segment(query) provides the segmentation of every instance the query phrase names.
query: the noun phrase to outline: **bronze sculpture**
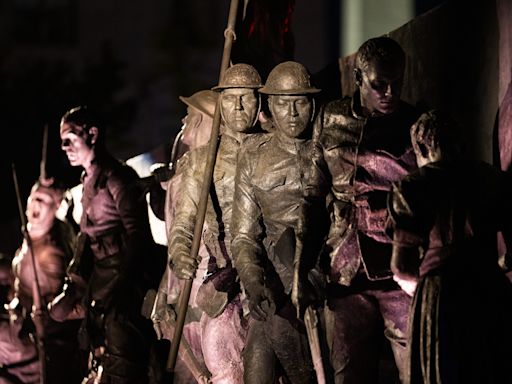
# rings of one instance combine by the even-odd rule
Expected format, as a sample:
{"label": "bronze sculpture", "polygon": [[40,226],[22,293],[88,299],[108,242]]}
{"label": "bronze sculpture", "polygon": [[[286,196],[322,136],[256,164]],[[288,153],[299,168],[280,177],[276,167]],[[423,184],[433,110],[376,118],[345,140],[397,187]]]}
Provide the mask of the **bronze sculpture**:
{"label": "bronze sculpture", "polygon": [[377,380],[379,356],[374,346],[382,337],[378,330],[384,324],[386,329],[385,334],[390,342],[400,371],[405,351],[409,297],[392,281],[389,266],[391,254],[391,239],[385,234],[386,210],[386,195],[392,184],[417,167],[409,139],[409,129],[418,116],[417,109],[399,99],[405,66],[405,54],[399,44],[387,37],[372,38],[361,45],[357,53],[354,74],[358,88],[353,96],[330,102],[321,110],[315,124],[313,165],[307,192],[308,199],[327,199],[331,217],[331,225],[322,257],[329,280],[326,319],[327,335],[334,335],[328,342],[331,347],[331,361],[335,374],[335,382],[373,383]]}
{"label": "bronze sculpture", "polygon": [[309,383],[313,376],[313,368],[305,328],[297,316],[290,298],[293,281],[293,256],[277,250],[280,238],[294,231],[301,219],[304,189],[311,155],[311,124],[314,113],[314,95],[320,91],[311,85],[308,72],[302,64],[295,62],[285,62],[276,66],[270,73],[264,87],[260,89],[260,93],[267,95],[274,128],[272,133],[257,136],[247,144],[237,171],[232,222],[233,239],[232,248],[235,265],[248,298],[252,319],[244,353],[244,383],[271,382],[278,377],[280,368],[287,380],[293,383]]}
{"label": "bronze sculpture", "polygon": [[508,304],[512,296],[512,287],[498,263],[497,232],[502,230],[509,249],[512,245],[512,227],[509,219],[512,212],[510,196],[512,184],[509,176],[488,164],[463,157],[461,138],[456,136],[460,131],[454,121],[439,111],[432,110],[422,115],[411,129],[411,138],[419,169],[393,185],[389,201],[390,229],[393,234],[393,253],[391,267],[400,285],[414,295],[411,311],[410,352],[407,358],[408,373],[405,383],[483,382],[490,383],[511,382],[511,374],[507,364],[511,357],[510,346],[512,335],[509,325],[512,319],[512,312]]}
{"label": "bronze sculpture", "polygon": [[[223,124],[213,176],[213,182],[207,207],[202,239],[208,253],[209,275],[198,294],[199,305],[205,312],[201,320],[203,331],[203,354],[207,367],[212,373],[212,382],[229,379],[233,382],[242,382],[242,366],[240,354],[244,344],[246,327],[241,305],[239,289],[232,263],[230,246],[231,234],[230,228],[235,174],[240,148],[256,129],[259,107],[259,98],[255,90],[261,86],[260,76],[252,66],[245,64],[236,64],[227,69],[220,83],[212,89],[220,92],[220,105]],[[204,177],[204,165],[206,161],[207,147],[201,147],[191,152],[183,171],[179,192],[179,199],[169,237],[169,252],[172,270],[180,279],[192,279],[197,271],[198,261],[190,257],[190,252],[202,182]],[[222,338],[224,342],[216,342]]]}
{"label": "bronze sculpture", "polygon": [[99,124],[98,118],[84,105],[65,112],[61,120],[60,131],[62,146],[71,165],[83,167],[83,193],[82,200],[83,212],[81,216],[77,250],[68,272],[71,278],[70,285],[79,280],[85,281],[87,287],[82,301],[86,312],[82,328],[82,340],[85,349],[89,349],[92,361],[89,382],[115,380],[120,383],[146,383],[148,379],[149,350],[155,337],[149,320],[143,318],[140,312],[143,299],[150,282],[147,278],[147,258],[151,259],[154,244],[150,232],[146,202],[140,198],[142,191],[137,174],[132,168],[114,158],[105,147],[105,128]]}
{"label": "bronze sculpture", "polygon": [[[27,201],[27,237],[17,251],[12,262],[14,277],[14,299],[8,307],[18,323],[24,322],[23,328],[34,334],[33,328],[42,327],[38,334],[44,335],[43,346],[45,351],[38,351],[45,354],[45,364],[41,374],[41,381],[60,383],[79,383],[81,379],[81,355],[78,347],[77,334],[80,322],[75,319],[63,322],[57,321],[49,316],[45,308],[61,291],[65,283],[66,269],[72,257],[76,233],[70,224],[55,216],[63,198],[64,190],[52,179],[46,179],[43,174],[32,188]],[[20,332],[20,338],[26,337]]]}
{"label": "bronze sculpture", "polygon": [[[174,174],[165,184],[165,224],[168,235],[173,225],[175,214],[180,198],[179,190],[190,151],[207,144],[210,135],[215,107],[218,99],[218,93],[210,90],[201,90],[188,97],[180,96],[180,100],[187,105],[187,114],[182,120],[183,126],[173,145],[171,160],[173,164]],[[203,281],[207,266],[207,252],[203,244],[199,251],[199,255],[202,259],[194,278],[187,316],[182,342],[184,346],[180,358],[184,363],[184,368],[178,360],[175,368],[174,383],[187,382],[191,379],[190,374],[199,382],[207,380],[211,374],[207,371],[202,353],[200,321],[202,312],[196,302],[197,292]],[[175,325],[176,315],[175,310],[182,287],[181,280],[179,280],[171,269],[167,267],[162,278],[150,315],[159,338],[172,340]]]}

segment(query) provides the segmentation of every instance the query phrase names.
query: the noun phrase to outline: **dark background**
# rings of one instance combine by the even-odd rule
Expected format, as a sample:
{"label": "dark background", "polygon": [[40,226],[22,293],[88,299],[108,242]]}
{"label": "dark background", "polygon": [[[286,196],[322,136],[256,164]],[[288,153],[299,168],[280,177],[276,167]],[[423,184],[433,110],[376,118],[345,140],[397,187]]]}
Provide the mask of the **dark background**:
{"label": "dark background", "polygon": [[[0,124],[2,131],[0,154],[0,252],[12,254],[21,241],[18,214],[10,165],[15,163],[24,206],[31,186],[38,177],[44,125],[49,125],[48,171],[70,187],[78,183],[80,170],[70,168],[60,148],[59,121],[64,111],[78,104],[87,104],[98,111],[108,129],[108,146],[115,155],[124,160],[150,150],[164,158],[169,154],[171,141],[181,125],[180,121],[187,109],[177,96],[188,96],[199,90],[210,88],[217,83],[229,5],[229,0],[146,1],[62,0],[0,0]],[[392,33],[412,56],[422,58],[419,64],[408,68],[408,88],[403,92],[409,101],[436,105],[444,103],[459,117],[470,122],[474,120],[462,111],[478,106],[479,97],[461,98],[476,92],[495,92],[498,83],[497,70],[498,34],[496,24],[496,7],[472,8],[469,2],[457,1],[415,0],[414,15],[419,16],[439,5],[450,4],[449,10],[430,18],[421,17]],[[256,66],[264,76],[278,62],[291,59],[301,62],[310,70],[317,85],[324,90],[321,101],[332,99],[348,92],[350,85],[340,52],[340,1],[328,0],[250,0],[245,20],[240,17],[232,56],[233,62],[248,62]],[[477,142],[474,147],[479,149],[480,131],[471,126],[470,134]],[[496,114],[497,96],[485,113]],[[424,43],[435,51],[421,51],[417,42]],[[495,85],[485,88],[491,71]],[[426,74],[433,78],[414,83],[417,78]],[[422,91],[434,96],[421,99],[417,96]],[[440,43],[448,37],[450,45]],[[495,3],[482,0],[481,4]]]}

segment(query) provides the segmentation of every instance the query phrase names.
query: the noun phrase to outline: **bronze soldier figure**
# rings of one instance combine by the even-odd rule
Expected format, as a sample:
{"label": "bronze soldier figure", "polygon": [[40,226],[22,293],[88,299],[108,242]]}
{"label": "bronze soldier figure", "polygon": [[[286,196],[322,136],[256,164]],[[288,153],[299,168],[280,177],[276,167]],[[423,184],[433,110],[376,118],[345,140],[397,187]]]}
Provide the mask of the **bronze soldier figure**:
{"label": "bronze soldier figure", "polygon": [[301,218],[305,184],[310,167],[311,155],[311,129],[314,112],[314,95],[321,91],[311,85],[309,75],[305,67],[300,63],[288,61],[278,65],[271,71],[265,85],[259,92],[268,96],[268,104],[274,126],[272,133],[260,135],[248,143],[240,160],[236,178],[232,225],[233,238],[231,247],[237,271],[249,300],[250,311],[253,318],[243,355],[244,365],[244,383],[273,383],[281,374],[292,383],[310,383],[313,378],[313,368],[304,324],[298,319],[290,298],[293,280],[293,253],[278,252],[278,243],[291,232],[292,244],[295,240],[294,233]]}
{"label": "bronze soldier figure", "polygon": [[[243,313],[239,287],[232,261],[230,242],[231,238],[230,224],[233,200],[235,173],[241,148],[256,129],[260,102],[256,91],[261,85],[261,78],[252,66],[245,64],[236,64],[227,69],[219,84],[212,89],[220,92],[220,105],[223,124],[213,176],[213,183],[207,208],[202,238],[208,255],[208,274],[203,285],[199,290],[196,300],[204,313],[201,319],[203,354],[206,365],[212,374],[211,381],[215,383],[227,382],[234,383],[243,383],[243,368],[240,356],[244,344],[247,325]],[[194,228],[207,154],[207,147],[201,147],[190,152],[182,174],[174,220],[169,235],[169,252],[172,270],[180,279],[192,279],[196,273],[200,261],[191,258],[190,253]]]}
{"label": "bronze soldier figure", "polygon": [[[175,215],[180,199],[179,192],[190,151],[206,145],[210,137],[213,121],[213,117],[219,94],[211,90],[201,90],[188,97],[180,96],[180,100],[187,104],[187,114],[182,120],[183,126],[173,145],[171,159],[175,172],[165,185],[166,194],[165,199],[165,219],[166,233],[169,234],[174,222]],[[174,379],[175,384],[191,382],[191,374],[199,383],[207,377],[201,345],[201,329],[200,322],[202,311],[196,302],[197,292],[204,279],[208,264],[208,254],[203,242],[199,250],[199,254],[202,259],[194,277],[187,315],[183,338],[190,348],[192,355],[187,352],[182,353],[176,364]],[[175,308],[178,303],[179,295],[183,288],[183,280],[178,279],[172,270],[167,267],[161,281],[158,293],[152,309],[151,318],[159,338],[172,340],[176,321],[176,315]]]}
{"label": "bronze soldier figure", "polygon": [[[63,198],[64,189],[58,186],[54,180],[40,178],[33,186],[27,202],[27,212],[28,232],[30,236],[32,249],[28,249],[26,239],[13,260],[13,269],[15,277],[15,291],[21,305],[28,310],[33,306],[34,300],[33,284],[35,276],[30,253],[34,252],[36,263],[36,272],[43,304],[48,304],[59,294],[65,282],[66,270],[72,258],[76,234],[71,224],[56,217],[57,211]],[[44,322],[45,350],[47,358],[46,377],[47,382],[64,383],[78,383],[83,369],[81,365],[81,354],[78,347],[77,334],[80,321],[76,319],[69,319],[63,322],[58,322],[51,318],[45,318]]]}
{"label": "bronze soldier figure", "polygon": [[405,54],[399,44],[387,37],[377,37],[364,42],[356,54],[355,81],[358,88],[353,96],[327,103],[315,121],[313,166],[307,192],[308,199],[327,198],[331,219],[331,225],[323,256],[329,280],[326,325],[336,383],[374,383],[378,381],[379,348],[382,328],[391,345],[398,368],[402,374],[406,342],[407,318],[410,299],[392,280],[389,265],[391,254],[391,239],[385,234],[386,212],[386,195],[392,184],[417,167],[409,138],[409,129],[419,116],[416,109],[400,99],[405,65]]}
{"label": "bronze soldier figure", "polygon": [[[78,347],[77,336],[79,321],[73,320],[58,322],[47,316],[47,312],[42,309],[38,318],[29,318],[35,304],[41,300],[42,307],[49,303],[60,293],[65,281],[67,267],[72,257],[76,233],[70,224],[57,218],[56,214],[63,198],[64,189],[58,186],[55,180],[42,177],[33,186],[27,201],[26,211],[27,219],[27,232],[30,239],[25,238],[16,253],[12,263],[14,278],[14,297],[9,306],[15,324],[22,322],[24,331],[19,333],[21,337],[28,337],[26,331],[34,333],[34,326],[42,326],[44,337],[45,370],[47,382],[78,384],[81,380],[81,355]],[[33,286],[37,280],[38,287]]]}
{"label": "bronze soldier figure", "polygon": [[37,348],[34,342],[26,332],[21,332],[23,325],[23,318],[16,319],[9,305],[14,297],[14,277],[12,269],[12,256],[6,254],[0,253],[0,334],[0,382],[11,383],[16,383],[41,382],[40,373],[41,371]]}
{"label": "bronze soldier figure", "polygon": [[136,172],[130,167],[114,158],[105,148],[105,129],[87,107],[80,106],[65,113],[61,120],[60,131],[62,146],[72,166],[80,166],[84,169],[82,177],[83,189],[82,202],[83,212],[81,216],[77,252],[68,272],[72,281],[82,279],[88,284],[83,301],[86,313],[82,326],[84,346],[90,349],[93,362],[90,381],[102,383],[146,383],[148,379],[148,364],[149,348],[155,337],[150,321],[141,316],[142,301],[149,286],[146,267],[151,264],[154,244],[150,232],[147,208]]}
{"label": "bronze soldier figure", "polygon": [[393,254],[391,267],[399,284],[414,297],[411,309],[410,350],[406,383],[467,383],[472,382],[503,383],[512,381],[510,369],[512,333],[510,329],[512,310],[509,304],[512,297],[512,286],[498,263],[497,232],[503,231],[509,252],[512,246],[512,202],[510,198],[512,183],[510,176],[486,163],[474,161],[464,158],[456,124],[437,110],[422,115],[411,129],[411,138],[419,169],[393,185],[389,203],[391,229],[393,233]]}

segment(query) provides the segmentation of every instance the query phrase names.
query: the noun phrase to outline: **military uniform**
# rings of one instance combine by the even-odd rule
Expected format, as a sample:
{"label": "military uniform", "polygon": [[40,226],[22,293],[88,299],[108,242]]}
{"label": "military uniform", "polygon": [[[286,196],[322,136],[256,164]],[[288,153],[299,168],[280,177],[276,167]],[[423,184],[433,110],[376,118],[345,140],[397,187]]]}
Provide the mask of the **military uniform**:
{"label": "military uniform", "polygon": [[399,180],[417,167],[415,157],[410,142],[409,129],[419,115],[415,108],[402,101],[394,113],[387,115],[363,117],[358,90],[354,96],[331,102],[323,108],[315,122],[313,164],[307,194],[310,198],[329,197],[329,209],[331,217],[331,225],[323,255],[330,283],[328,291],[327,333],[331,347],[331,360],[335,372],[340,376],[360,382],[370,382],[378,369],[376,365],[379,359],[375,345],[383,318],[386,337],[390,340],[397,364],[401,364],[405,348],[408,310],[410,299],[391,279],[390,263],[391,253],[391,240],[385,232],[387,216],[386,205],[388,192],[393,182]]}
{"label": "military uniform", "polygon": [[312,376],[312,364],[305,327],[296,317],[296,312],[290,300],[293,276],[293,259],[282,259],[285,255],[275,253],[275,245],[287,228],[296,228],[302,213],[303,194],[310,158],[311,143],[306,140],[289,138],[276,132],[259,137],[257,141],[248,146],[240,162],[237,175],[232,226],[233,234],[232,246],[237,270],[243,284],[252,284],[256,280],[260,285],[265,286],[272,292],[276,309],[265,321],[252,321],[244,355],[246,376],[255,382],[268,382],[265,378],[276,375],[274,369],[276,357],[292,383],[309,383]]}
{"label": "military uniform", "polygon": [[83,191],[82,202],[83,212],[80,224],[80,230],[85,239],[83,259],[90,257],[88,270],[86,260],[82,260],[82,268],[79,272],[89,282],[85,298],[86,316],[83,326],[92,350],[102,347],[106,350],[99,359],[103,370],[101,382],[135,383],[139,384],[147,381],[147,370],[149,349],[151,340],[154,336],[150,321],[142,317],[140,310],[148,284],[144,266],[152,262],[153,246],[147,214],[147,206],[137,182],[138,177],[134,170],[106,154],[98,154],[91,168],[92,172],[83,175]]}
{"label": "military uniform", "polygon": [[[75,233],[69,224],[55,218],[54,224],[48,233],[31,241],[32,248],[28,247],[26,239],[18,250],[13,261],[13,268],[15,279],[15,291],[21,305],[29,313],[33,304],[33,283],[35,278],[32,263],[31,248],[35,257],[37,276],[41,295],[44,305],[54,299],[61,289],[64,283],[66,268],[72,256],[72,247],[74,243]],[[45,352],[47,356],[46,381],[57,383],[80,383],[81,375],[83,368],[77,340],[77,334],[80,321],[72,319],[61,323],[49,318],[44,322],[45,342]],[[32,325],[32,320],[26,319]]]}

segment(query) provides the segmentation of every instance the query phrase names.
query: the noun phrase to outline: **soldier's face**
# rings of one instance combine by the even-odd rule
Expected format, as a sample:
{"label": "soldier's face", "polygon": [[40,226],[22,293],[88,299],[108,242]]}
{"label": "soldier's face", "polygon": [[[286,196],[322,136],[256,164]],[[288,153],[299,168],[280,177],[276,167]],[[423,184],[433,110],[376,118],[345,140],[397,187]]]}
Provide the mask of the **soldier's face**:
{"label": "soldier's face", "polygon": [[302,136],[307,129],[311,119],[312,109],[312,102],[310,98],[304,95],[274,95],[269,97],[269,106],[273,120],[278,130],[285,135],[291,138],[298,138]]}
{"label": "soldier's face", "polygon": [[27,201],[27,208],[26,212],[27,216],[27,220],[30,226],[30,230],[32,231],[36,230],[43,233],[49,232],[54,221],[57,208],[55,201],[49,194],[44,192],[44,188],[38,188],[32,191]]}
{"label": "soldier's face", "polygon": [[255,122],[258,111],[258,107],[259,100],[253,89],[237,88],[230,89],[225,89],[221,95],[221,114],[226,128],[236,132],[246,132],[250,130]]}
{"label": "soldier's face", "polygon": [[400,63],[389,63],[385,64],[374,61],[368,62],[366,68],[358,70],[358,78],[361,101],[361,106],[370,114],[384,115],[393,113],[398,108],[403,80],[404,65]]}
{"label": "soldier's face", "polygon": [[93,148],[88,142],[88,133],[79,127],[74,126],[76,125],[65,123],[61,123],[60,133],[61,139],[61,147],[64,151],[72,167],[73,166],[85,166],[89,160],[90,161],[93,156]]}
{"label": "soldier's face", "polygon": [[212,125],[212,119],[206,115],[194,108],[189,106],[187,109],[187,115],[182,120],[183,125],[182,142],[187,145],[190,150],[194,149],[200,146],[206,145],[210,136]]}

